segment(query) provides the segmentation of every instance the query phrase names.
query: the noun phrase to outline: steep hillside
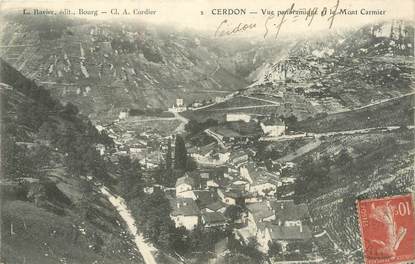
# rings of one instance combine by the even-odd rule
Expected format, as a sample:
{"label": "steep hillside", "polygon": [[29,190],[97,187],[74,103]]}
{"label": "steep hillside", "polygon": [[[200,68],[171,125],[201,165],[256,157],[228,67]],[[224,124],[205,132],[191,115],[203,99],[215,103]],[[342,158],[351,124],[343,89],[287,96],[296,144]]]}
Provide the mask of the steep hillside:
{"label": "steep hillside", "polygon": [[382,100],[396,97],[411,92],[414,88],[411,83],[415,80],[413,59],[414,53],[414,27],[412,22],[404,21],[392,21],[368,25],[358,29],[351,29],[345,32],[339,32],[318,36],[312,39],[297,42],[285,57],[276,59],[273,63],[264,63],[256,72],[255,81],[245,93],[283,94],[292,91],[309,98],[308,100],[315,106],[315,112],[334,112],[347,109],[352,109],[364,105]]}
{"label": "steep hillside", "polygon": [[101,157],[96,149],[98,143],[111,150],[112,140],[105,135],[98,132],[87,119],[78,114],[77,108],[71,104],[62,105],[50,96],[49,92],[27,79],[5,62],[1,60],[0,65],[1,127],[1,146],[2,176],[0,180],[1,196],[1,262],[10,263],[140,263],[141,259],[111,204],[98,192],[99,182],[108,184],[115,183],[119,177],[115,166]]}
{"label": "steep hillside", "polygon": [[296,161],[302,165],[301,176],[298,180],[297,190],[301,190],[301,197],[308,199],[309,208],[313,218],[313,224],[317,233],[327,232],[332,240],[337,246],[326,247],[321,243],[322,239],[316,240],[323,255],[328,263],[362,263],[363,257],[358,221],[356,214],[356,200],[366,199],[405,194],[413,192],[414,184],[413,177],[414,173],[413,162],[414,156],[413,150],[414,146],[412,141],[414,136],[413,130],[402,129],[393,133],[378,133],[363,135],[353,135],[327,138],[323,140],[322,144],[311,153],[313,161],[306,157]]}
{"label": "steep hillside", "polygon": [[298,131],[322,133],[327,132],[342,131],[372,128],[384,128],[392,126],[414,126],[414,105],[415,99],[413,95],[409,95],[404,97],[378,104],[355,110],[333,114],[321,117],[314,118],[296,122],[290,126],[290,130]]}
{"label": "steep hillside", "polygon": [[[1,42],[3,46],[1,56],[20,71],[49,89],[54,96],[73,103],[79,107],[81,112],[93,118],[113,118],[123,109],[167,108],[173,104],[176,98],[184,98],[186,104],[196,99],[213,98],[246,87],[247,83],[243,78],[250,72],[250,68],[245,68],[231,55],[231,49],[221,49],[217,43],[202,35],[178,32],[172,29],[149,26],[141,23],[121,22],[96,22],[50,17],[8,17],[2,27]],[[245,60],[251,63],[254,52]]]}

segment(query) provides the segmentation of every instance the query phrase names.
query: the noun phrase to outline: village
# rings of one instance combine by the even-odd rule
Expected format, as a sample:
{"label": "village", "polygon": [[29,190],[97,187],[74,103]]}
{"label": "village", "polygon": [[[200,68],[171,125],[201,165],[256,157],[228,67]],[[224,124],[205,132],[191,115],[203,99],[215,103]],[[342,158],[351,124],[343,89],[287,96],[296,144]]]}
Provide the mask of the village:
{"label": "village", "polygon": [[[295,177],[292,172],[296,165],[292,162],[274,162],[271,169],[262,162],[255,160],[255,142],[264,136],[276,138],[285,136],[287,129],[284,121],[274,116],[261,116],[240,112],[241,113],[226,113],[226,122],[203,131],[203,137],[211,137],[207,144],[201,146],[186,142],[187,156],[197,164],[197,169],[190,171],[180,172],[174,186],[164,186],[155,182],[145,187],[144,192],[150,194],[157,189],[163,190],[171,206],[170,218],[174,221],[176,228],[183,227],[190,232],[196,228],[223,230],[231,228],[234,238],[246,245],[253,239],[258,242],[258,250],[267,255],[271,245],[278,244],[278,254],[301,253],[301,259],[293,259],[302,261],[306,255],[310,261],[318,261],[318,256],[312,250],[312,221],[306,204],[295,204],[293,200]],[[117,151],[108,156],[116,163],[119,156],[126,156],[139,160],[143,169],[149,171],[156,170],[165,160],[167,149],[174,147],[176,135],[167,135],[155,128],[138,134],[133,131],[117,130],[113,124],[110,128],[96,127],[100,130],[105,129],[115,142]],[[177,99],[175,105],[168,110],[176,114],[186,110],[182,99]],[[129,119],[127,110],[119,114],[119,120]],[[109,155],[103,146],[96,146],[102,155]],[[218,254],[226,252],[225,246]]]}
{"label": "village", "polygon": [[[414,25],[404,13],[398,20],[389,15],[385,20],[338,24],[335,31],[307,28],[307,34],[295,32],[288,26],[277,40],[257,38],[253,34],[222,38],[210,34],[203,23],[189,24],[191,17],[181,18],[177,27],[168,20],[153,21],[121,19],[88,19],[75,16],[67,8],[48,14],[21,17],[13,8],[5,12],[1,48],[1,82],[3,139],[1,194],[2,231],[0,263],[52,263],[239,264],[361,263],[379,260],[379,251],[385,261],[405,260],[414,256],[405,245],[414,241],[411,230],[404,222],[399,202],[397,218],[399,241],[386,253],[381,237],[366,237],[365,220],[379,227],[383,223],[359,205],[414,193],[414,72]],[[384,224],[390,234],[390,225],[388,219]]]}
{"label": "village", "polygon": [[[175,104],[166,113],[157,117],[143,117],[131,116],[128,110],[121,111],[117,120],[108,126],[97,126],[97,130],[105,130],[113,140],[116,146],[116,152],[108,153],[104,146],[96,146],[101,154],[117,164],[120,156],[127,156],[132,160],[138,160],[147,177],[144,192],[148,195],[161,191],[170,205],[169,217],[176,229],[184,229],[190,234],[199,230],[227,234],[225,238],[215,242],[213,259],[227,256],[232,252],[230,240],[235,241],[242,248],[252,246],[271,263],[320,263],[324,258],[321,248],[328,251],[323,253],[336,255],[342,245],[353,253],[350,257],[355,257],[355,245],[351,244],[346,246],[342,244],[343,237],[332,230],[331,220],[324,224],[325,219],[315,205],[300,199],[302,192],[298,188],[298,178],[304,165],[298,158],[316,149],[328,137],[335,137],[369,135],[373,133],[389,133],[401,127],[370,128],[314,133],[303,130],[293,130],[288,124],[291,120],[273,112],[258,113],[249,108],[261,105],[243,106],[244,95],[237,93],[196,104],[192,103],[187,106],[182,98],[177,98]],[[224,110],[218,120],[209,119],[199,122],[189,118],[189,114],[201,109],[208,112],[211,106]],[[191,167],[179,169],[168,160],[178,147],[178,141],[183,142],[182,151]],[[284,145],[295,143],[292,150],[284,150],[265,158],[260,144],[268,145],[269,142]],[[356,231],[356,226],[346,221],[345,232],[346,237]],[[226,100],[233,100],[242,106],[221,108]],[[332,154],[336,163],[341,156],[340,151]],[[337,206],[344,203],[343,198],[332,202]],[[319,160],[319,152],[315,152],[316,156],[311,158]],[[165,168],[171,166],[172,170],[166,174]],[[294,146],[301,141],[302,147]],[[352,159],[352,154],[344,154]],[[316,162],[316,166],[324,166]]]}

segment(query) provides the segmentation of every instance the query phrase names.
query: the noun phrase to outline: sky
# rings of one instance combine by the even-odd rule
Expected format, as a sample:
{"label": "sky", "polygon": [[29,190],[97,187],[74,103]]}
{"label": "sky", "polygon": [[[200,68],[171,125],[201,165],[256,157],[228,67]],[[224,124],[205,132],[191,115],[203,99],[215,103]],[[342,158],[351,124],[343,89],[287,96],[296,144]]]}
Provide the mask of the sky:
{"label": "sky", "polygon": [[[116,8],[121,12],[126,9],[132,13],[132,9],[144,10],[148,9],[157,11],[155,15],[144,16],[140,15],[128,15],[130,16],[102,14],[96,17],[92,16],[79,16],[88,19],[102,19],[106,20],[122,18],[142,20],[150,23],[173,26],[183,30],[190,29],[212,33],[217,35],[224,31],[229,32],[235,29],[241,22],[240,29],[246,24],[251,27],[229,35],[225,34],[221,37],[230,37],[244,35],[264,37],[267,31],[267,37],[278,35],[303,34],[312,34],[329,29],[331,24],[330,14],[321,15],[324,8],[334,9],[338,1],[338,6],[337,10],[346,9],[350,11],[357,10],[358,15],[336,15],[333,19],[331,30],[336,30],[348,27],[352,27],[383,20],[397,19],[414,20],[415,0],[237,0],[232,1],[216,0],[119,0],[115,1],[93,0],[56,0],[52,1],[38,0],[0,0],[0,10],[11,10],[16,13],[22,13],[23,8],[31,8],[60,10],[66,8],[76,11],[81,8],[85,10],[110,10]],[[316,10],[316,15],[306,19],[306,15],[285,15],[262,15],[260,10],[265,9],[277,11],[288,10],[294,3],[294,10],[304,9]],[[213,15],[211,10],[226,9],[239,9],[246,9],[247,15]],[[362,9],[379,11],[385,9],[385,15],[364,15],[360,13]],[[253,15],[249,12],[258,12]]]}

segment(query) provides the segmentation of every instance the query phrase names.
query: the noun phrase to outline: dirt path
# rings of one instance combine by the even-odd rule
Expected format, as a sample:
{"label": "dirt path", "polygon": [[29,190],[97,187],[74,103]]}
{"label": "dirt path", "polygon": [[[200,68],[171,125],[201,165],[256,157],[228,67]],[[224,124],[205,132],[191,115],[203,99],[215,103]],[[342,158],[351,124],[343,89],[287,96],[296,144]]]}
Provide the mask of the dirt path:
{"label": "dirt path", "polygon": [[116,209],[121,217],[127,225],[129,231],[134,238],[134,241],[146,264],[157,264],[152,252],[156,249],[150,244],[145,241],[143,236],[139,233],[135,223],[135,221],[130,212],[123,198],[122,198],[111,193],[107,187],[101,187],[100,190],[103,195],[107,197],[109,201]]}
{"label": "dirt path", "polygon": [[320,146],[321,142],[319,139],[316,139],[316,140],[309,143],[301,147],[295,151],[291,153],[290,153],[283,157],[277,160],[280,162],[286,162],[291,161],[313,150],[319,146]]}

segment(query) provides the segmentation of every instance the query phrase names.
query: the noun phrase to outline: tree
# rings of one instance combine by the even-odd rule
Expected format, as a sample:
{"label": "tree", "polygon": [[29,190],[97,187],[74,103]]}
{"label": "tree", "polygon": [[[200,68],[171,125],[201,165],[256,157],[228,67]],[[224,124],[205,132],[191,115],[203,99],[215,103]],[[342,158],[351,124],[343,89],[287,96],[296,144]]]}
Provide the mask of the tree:
{"label": "tree", "polygon": [[159,172],[158,172],[156,177],[155,178],[157,183],[166,186],[173,186],[175,183],[174,173],[173,166],[172,151],[171,144],[171,140],[169,137],[167,145],[167,151],[164,159],[165,163],[161,159],[160,161],[159,168]]}
{"label": "tree", "polygon": [[295,115],[291,114],[290,116],[286,118],[282,117],[281,119],[284,120],[285,123],[289,130],[293,129],[293,128],[297,122],[297,117]]}
{"label": "tree", "polygon": [[173,237],[172,244],[172,249],[176,251],[180,254],[184,255],[188,253],[192,250],[189,246],[190,245],[194,245],[194,244],[190,242],[190,232],[186,230],[186,228],[182,226],[180,227],[175,229],[175,233]]}
{"label": "tree", "polygon": [[187,157],[186,164],[186,171],[193,171],[197,169],[197,162],[191,157]]}
{"label": "tree", "polygon": [[167,151],[165,160],[166,162],[164,171],[162,173],[162,181],[161,183],[165,185],[171,185],[174,180],[173,177],[173,164],[172,155],[171,140],[169,137],[168,142]]}
{"label": "tree", "polygon": [[169,201],[165,196],[164,192],[158,189],[156,189],[152,194],[143,196],[138,199],[129,200],[129,206],[133,209],[134,215],[138,222],[143,228],[143,235],[153,243],[165,249],[169,250],[175,238],[175,230],[173,221],[170,218],[171,207]]}
{"label": "tree", "polygon": [[104,144],[106,146],[112,147],[114,146],[114,142],[112,138],[108,136],[107,132],[104,130],[103,129],[100,133],[100,143]]}
{"label": "tree", "polygon": [[328,157],[324,157],[318,161],[314,161],[310,158],[305,159],[300,165],[299,172],[299,176],[296,181],[295,188],[296,200],[303,201],[304,199],[308,199],[317,195],[320,190],[325,188],[331,184],[331,180],[328,174],[329,173],[332,162]]}
{"label": "tree", "polygon": [[310,253],[312,250],[312,245],[311,241],[304,242],[296,241],[295,241],[288,244],[287,245],[287,251],[290,252],[294,252],[298,251],[302,253],[302,254],[306,253]]}
{"label": "tree", "polygon": [[74,105],[72,103],[68,102],[64,107],[61,113],[60,114],[61,117],[67,120],[74,121],[76,116],[79,112],[78,108]]}
{"label": "tree", "polygon": [[231,234],[230,229],[225,230],[210,228],[212,229],[206,229],[198,227],[190,232],[189,238],[188,245],[192,252],[201,252],[214,251],[215,245],[217,242],[225,238]]}
{"label": "tree", "polygon": [[234,222],[238,219],[242,211],[240,207],[235,205],[229,205],[231,206],[227,207],[224,213],[225,216],[230,219]]}
{"label": "tree", "polygon": [[128,198],[130,198],[142,194],[143,184],[142,174],[141,170],[141,166],[137,160],[131,160],[128,156],[120,157],[119,162],[121,178],[120,187],[123,194]]}
{"label": "tree", "polygon": [[191,135],[193,135],[198,133],[201,131],[213,126],[217,126],[218,125],[218,121],[213,119],[207,119],[206,121],[202,122],[198,122],[194,120],[190,120],[185,126],[185,130]]}
{"label": "tree", "polygon": [[165,161],[166,159],[166,170],[171,170],[172,168],[172,153],[171,142],[171,138],[169,138],[168,141],[167,151]]}
{"label": "tree", "polygon": [[179,135],[176,136],[175,145],[174,164],[174,168],[177,169],[186,171],[187,157],[187,152],[183,138]]}
{"label": "tree", "polygon": [[271,257],[275,257],[279,259],[283,256],[283,252],[282,247],[280,243],[272,242],[270,241],[268,245],[269,246],[268,255]]}
{"label": "tree", "polygon": [[264,260],[265,256],[262,252],[258,250],[259,244],[256,238],[251,238],[247,245],[243,247],[243,252],[247,255],[253,259],[257,262],[260,263]]}

